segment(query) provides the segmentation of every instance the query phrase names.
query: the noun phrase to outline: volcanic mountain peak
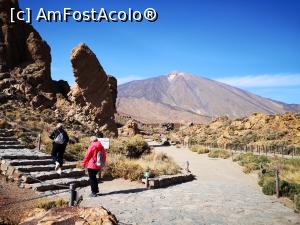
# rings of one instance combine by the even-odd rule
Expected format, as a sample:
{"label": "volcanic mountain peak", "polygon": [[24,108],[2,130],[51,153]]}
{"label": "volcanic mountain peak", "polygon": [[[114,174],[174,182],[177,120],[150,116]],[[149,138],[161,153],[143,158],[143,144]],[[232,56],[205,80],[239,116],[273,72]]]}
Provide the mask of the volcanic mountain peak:
{"label": "volcanic mountain peak", "polygon": [[175,72],[170,72],[167,76],[167,77],[170,82],[174,80],[179,77],[183,77],[188,74],[182,72],[178,72],[174,71]]}
{"label": "volcanic mountain peak", "polygon": [[134,81],[118,86],[119,94],[117,104],[117,108],[118,112],[128,115],[145,122],[179,122],[183,121],[190,122],[208,122],[212,117],[227,116],[234,118],[247,116],[255,112],[260,112],[270,114],[282,113],[288,111],[296,111],[300,107],[286,104],[258,96],[249,92],[210,79],[181,72],[172,72],[167,75],[151,78],[144,80]]}

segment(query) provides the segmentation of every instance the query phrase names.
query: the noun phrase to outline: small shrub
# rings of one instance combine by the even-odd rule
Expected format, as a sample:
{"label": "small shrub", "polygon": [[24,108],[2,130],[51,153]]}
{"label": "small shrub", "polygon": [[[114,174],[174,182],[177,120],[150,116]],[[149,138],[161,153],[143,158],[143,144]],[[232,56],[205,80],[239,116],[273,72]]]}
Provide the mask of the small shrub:
{"label": "small shrub", "polygon": [[247,174],[251,173],[251,172],[259,169],[259,166],[255,163],[249,163],[245,165],[243,169],[243,172]]}
{"label": "small shrub", "polygon": [[294,200],[295,208],[298,210],[300,210],[300,194],[298,194],[294,196]]}
{"label": "small shrub", "polygon": [[150,149],[149,145],[148,144],[142,137],[143,136],[136,135],[136,136],[129,138],[121,138],[113,140],[110,147],[110,152],[112,153],[125,155],[126,157],[133,158],[138,158],[142,156],[142,154],[149,153]]}
{"label": "small shrub", "polygon": [[138,162],[144,170],[144,171],[149,170],[154,177],[162,175],[174,175],[179,173],[180,169],[180,168],[171,157],[163,153],[151,153],[153,154],[144,155]]}
{"label": "small shrub", "polygon": [[111,176],[114,178],[122,178],[127,179],[132,181],[135,180],[139,180],[142,178],[144,171],[144,169],[137,163],[133,161],[120,158],[119,159],[119,160],[111,162],[109,165],[111,173]]}
{"label": "small shrub", "polygon": [[207,155],[211,158],[219,158],[226,159],[230,157],[230,153],[228,151],[219,149],[220,150],[216,150],[210,151],[211,152]]}
{"label": "small shrub", "polygon": [[264,168],[268,168],[271,161],[267,156],[263,156],[255,155],[252,153],[241,153],[243,154],[239,154],[236,158],[235,156],[234,161],[238,161],[239,165],[240,165],[244,167],[243,171],[246,173],[249,173],[255,170],[256,170],[260,169],[260,165],[264,166],[262,167]]}
{"label": "small shrub", "polygon": [[45,209],[48,210],[54,208],[60,208],[68,206],[68,202],[67,202],[62,199],[57,199],[59,200],[51,201],[45,200],[41,200],[41,201],[36,203],[36,207],[39,208]]}
{"label": "small shrub", "polygon": [[274,180],[270,180],[268,181],[263,185],[262,190],[264,194],[269,195],[274,195],[275,193],[275,182]]}
{"label": "small shrub", "polygon": [[298,159],[286,159],[282,161],[281,166],[282,164],[281,175],[283,179],[289,181],[287,182],[293,183],[300,184],[300,160]]}
{"label": "small shrub", "polygon": [[294,197],[294,196],[298,194],[300,194],[300,185],[298,184],[288,183],[290,182],[285,181],[281,181],[280,184],[280,189],[282,196],[290,198],[292,201]]}
{"label": "small shrub", "polygon": [[3,129],[8,127],[8,124],[6,120],[2,119],[0,119],[0,129]]}
{"label": "small shrub", "polygon": [[129,159],[125,156],[120,154],[111,154],[111,152],[108,156],[108,161],[102,172],[103,177],[112,178],[121,178],[128,179],[132,181],[135,180],[139,180],[142,178],[145,171],[149,171],[153,177],[164,175],[172,175],[176,174],[180,171],[180,167],[176,164],[172,158],[163,153],[159,153],[157,154],[153,153],[144,155],[139,159]]}
{"label": "small shrub", "polygon": [[197,152],[199,154],[204,154],[209,153],[209,150],[203,146],[199,145],[192,145],[190,149],[192,150],[190,151]]}
{"label": "small shrub", "polygon": [[64,155],[65,159],[69,161],[73,161],[82,160],[84,158],[86,149],[84,149],[82,145],[77,143],[78,144],[68,144],[66,150],[65,154]]}
{"label": "small shrub", "polygon": [[266,182],[273,181],[275,180],[274,172],[267,172],[261,176],[260,177],[258,184],[262,187],[268,183]]}

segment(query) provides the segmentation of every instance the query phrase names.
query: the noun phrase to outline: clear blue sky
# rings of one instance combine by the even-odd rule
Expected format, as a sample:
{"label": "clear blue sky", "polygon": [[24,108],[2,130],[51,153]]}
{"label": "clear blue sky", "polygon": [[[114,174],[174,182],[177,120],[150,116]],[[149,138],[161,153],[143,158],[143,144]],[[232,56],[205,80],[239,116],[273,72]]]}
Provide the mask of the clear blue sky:
{"label": "clear blue sky", "polygon": [[74,22],[64,23],[56,23],[34,22],[33,25],[52,48],[52,78],[57,79],[64,79],[72,83],[74,79],[70,63],[70,53],[72,48],[81,42],[85,42],[95,53],[107,73],[116,76],[121,82],[166,74],[171,71],[182,71],[222,81],[245,89],[260,95],[289,103],[300,103],[300,1],[296,0],[136,0],[53,0],[19,0],[21,8],[30,7],[35,14],[41,6],[49,10],[60,10],[65,7],[69,7],[75,10],[89,10],[93,8],[97,9],[103,7],[116,10],[132,8],[142,10],[149,7],[155,8],[159,14],[159,19],[153,23],[78,23]]}

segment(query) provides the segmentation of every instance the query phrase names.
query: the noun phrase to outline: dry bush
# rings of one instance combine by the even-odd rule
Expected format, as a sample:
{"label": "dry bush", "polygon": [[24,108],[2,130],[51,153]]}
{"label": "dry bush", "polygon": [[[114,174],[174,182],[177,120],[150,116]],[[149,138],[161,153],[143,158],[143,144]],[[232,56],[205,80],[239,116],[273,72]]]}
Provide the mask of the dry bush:
{"label": "dry bush", "polygon": [[180,168],[175,162],[172,158],[163,153],[152,153],[142,157],[140,160],[138,160],[139,163],[145,171],[150,171],[154,176],[167,175],[174,175],[179,173],[180,169]]}
{"label": "dry bush", "polygon": [[40,200],[35,203],[35,207],[38,208],[40,208],[48,210],[54,208],[62,208],[68,206],[68,202],[66,202],[66,201],[62,199],[52,200],[51,201],[46,199],[41,199],[43,200]]}
{"label": "dry bush", "polygon": [[117,154],[108,154],[106,166],[104,168],[102,173],[104,177],[118,178],[122,178],[132,180],[139,180],[142,178],[145,171],[149,171],[153,176],[168,175],[172,175],[176,174],[180,171],[180,167],[175,163],[173,159],[162,153],[157,154],[151,153],[152,154],[145,155],[139,159],[129,159],[123,155]]}
{"label": "dry bush", "polygon": [[207,155],[211,158],[219,158],[226,159],[230,157],[230,153],[226,150],[220,149],[216,150],[209,151],[211,152]]}
{"label": "dry bush", "polygon": [[8,124],[6,120],[4,119],[0,119],[0,129],[3,129],[8,127]]}
{"label": "dry bush", "polygon": [[127,156],[125,157],[134,158],[139,158],[143,154],[149,153],[150,149],[149,145],[147,143],[143,138],[142,136],[138,135],[136,135],[136,136],[128,138],[124,138],[124,137],[116,139],[112,139],[110,147],[110,152],[116,154],[121,154]]}
{"label": "dry bush", "polygon": [[209,149],[205,148],[204,146],[198,145],[192,145],[190,149],[192,150],[190,151],[197,152],[199,154],[204,154],[209,153]]}
{"label": "dry bush", "polygon": [[238,161],[239,165],[243,166],[244,167],[243,170],[245,173],[250,173],[253,171],[260,169],[260,166],[261,164],[263,168],[269,168],[271,162],[269,158],[266,156],[254,155],[256,154],[250,153],[241,153],[243,154],[239,154],[236,158],[235,156],[234,161]]}
{"label": "dry bush", "polygon": [[289,182],[293,183],[300,184],[300,159],[286,159],[281,162],[281,167],[280,174],[283,179]]}
{"label": "dry bush", "polygon": [[119,154],[120,155],[114,154],[110,154],[107,158],[106,166],[105,167],[103,171],[103,175],[105,176],[109,176],[113,178],[122,178],[127,179],[132,181],[135,180],[139,180],[142,178],[144,170],[143,169],[135,160],[132,160],[128,159],[124,156]]}

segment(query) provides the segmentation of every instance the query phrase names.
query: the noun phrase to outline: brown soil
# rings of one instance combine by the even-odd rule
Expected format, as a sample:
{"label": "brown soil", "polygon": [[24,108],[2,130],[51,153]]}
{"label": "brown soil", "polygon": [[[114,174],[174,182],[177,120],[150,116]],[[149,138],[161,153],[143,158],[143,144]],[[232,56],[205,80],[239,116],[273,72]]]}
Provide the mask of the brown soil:
{"label": "brown soil", "polygon": [[31,190],[27,189],[22,189],[18,187],[17,183],[7,181],[5,177],[2,175],[0,175],[0,224],[2,220],[7,221],[8,221],[12,224],[18,224],[18,221],[30,210],[34,208],[34,201],[23,201],[25,200],[33,198],[38,197],[38,194]]}

